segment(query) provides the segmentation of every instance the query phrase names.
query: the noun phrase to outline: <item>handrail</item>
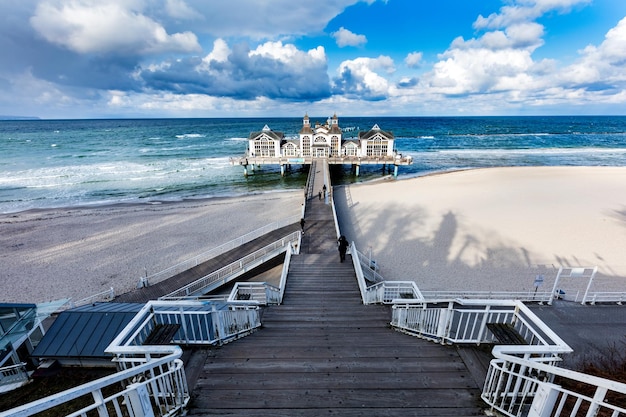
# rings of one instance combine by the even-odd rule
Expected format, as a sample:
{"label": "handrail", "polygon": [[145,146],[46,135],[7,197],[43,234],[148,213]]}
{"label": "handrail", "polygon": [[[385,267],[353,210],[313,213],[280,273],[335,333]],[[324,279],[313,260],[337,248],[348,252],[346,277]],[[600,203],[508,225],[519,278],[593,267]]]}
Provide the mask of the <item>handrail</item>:
{"label": "handrail", "polygon": [[300,232],[296,231],[248,255],[194,281],[174,291],[159,298],[159,300],[170,300],[197,294],[202,291],[206,292],[217,284],[223,284],[233,279],[237,276],[246,271],[248,267],[261,263],[266,260],[268,256],[274,256],[286,250],[290,243],[298,240],[300,236]]}
{"label": "handrail", "polygon": [[425,300],[431,301],[457,299],[479,299],[502,300],[516,300],[526,302],[547,303],[551,300],[552,296],[551,292],[517,291],[455,291],[433,290],[423,290],[421,292]]}
{"label": "handrail", "polygon": [[[528,345],[496,345],[491,352],[495,358],[491,362],[481,397],[492,409],[511,417],[536,416],[585,415],[589,417],[594,416],[601,410],[606,415],[626,415],[626,408],[610,403],[606,399],[609,393],[626,398],[626,384],[597,377],[558,367],[560,355],[572,352],[570,347],[526,306],[520,301],[496,300],[458,300],[450,300],[442,308],[441,303],[399,303],[393,306],[392,325],[407,333],[444,344],[461,343],[477,344],[496,341],[494,336],[487,328],[488,323],[507,323],[526,341]],[[565,388],[558,384],[565,380],[574,382],[573,386],[595,387],[595,393],[588,395],[573,390],[581,388]]]}
{"label": "handrail", "polygon": [[101,292],[75,301],[70,301],[68,308],[74,308],[79,306],[91,304],[95,302],[102,301],[109,301],[116,297],[115,296],[114,288],[110,286],[110,289]]}
{"label": "handrail", "polygon": [[160,282],[177,274],[207,261],[226,252],[242,245],[273,231],[299,222],[301,215],[294,215],[264,226],[214,248],[158,272],[145,277],[140,278],[139,286],[147,286]]}

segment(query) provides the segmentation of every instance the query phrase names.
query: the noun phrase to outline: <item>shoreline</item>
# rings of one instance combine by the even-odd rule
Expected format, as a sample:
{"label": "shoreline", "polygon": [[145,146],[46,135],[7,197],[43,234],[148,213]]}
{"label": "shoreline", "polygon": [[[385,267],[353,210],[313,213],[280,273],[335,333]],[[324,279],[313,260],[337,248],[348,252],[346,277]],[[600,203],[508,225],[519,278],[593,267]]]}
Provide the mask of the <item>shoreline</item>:
{"label": "shoreline", "polygon": [[5,216],[17,215],[32,212],[40,212],[60,210],[76,210],[93,208],[97,209],[110,207],[143,206],[161,205],[210,201],[222,199],[231,199],[242,198],[257,195],[275,194],[301,192],[299,188],[295,189],[261,190],[243,193],[223,194],[213,196],[193,197],[182,197],[174,199],[158,199],[142,201],[139,199],[123,201],[98,201],[84,203],[80,204],[30,208],[22,210],[5,212],[0,212],[0,219]]}

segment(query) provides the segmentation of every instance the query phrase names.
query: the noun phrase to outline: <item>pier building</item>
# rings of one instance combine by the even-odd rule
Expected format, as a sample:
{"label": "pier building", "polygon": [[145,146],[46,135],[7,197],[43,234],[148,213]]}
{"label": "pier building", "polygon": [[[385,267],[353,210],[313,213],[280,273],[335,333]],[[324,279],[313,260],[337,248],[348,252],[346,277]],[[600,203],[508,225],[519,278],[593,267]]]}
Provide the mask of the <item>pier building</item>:
{"label": "pier building", "polygon": [[403,155],[396,150],[395,143],[395,138],[392,132],[383,130],[376,123],[370,130],[358,132],[357,138],[345,138],[336,114],[327,119],[325,123],[316,122],[313,126],[308,115],[304,115],[302,126],[297,136],[286,137],[284,132],[274,131],[266,124],[261,131],[251,132],[248,138],[248,147],[244,156],[237,158],[231,158],[231,164],[243,166],[245,176],[256,166],[271,164],[281,166],[281,175],[285,175],[285,170],[294,164],[305,165],[310,165],[314,159],[325,159],[329,165],[351,165],[356,175],[359,176],[360,166],[372,164],[394,167],[394,176],[398,176],[398,166],[412,164],[412,157]]}

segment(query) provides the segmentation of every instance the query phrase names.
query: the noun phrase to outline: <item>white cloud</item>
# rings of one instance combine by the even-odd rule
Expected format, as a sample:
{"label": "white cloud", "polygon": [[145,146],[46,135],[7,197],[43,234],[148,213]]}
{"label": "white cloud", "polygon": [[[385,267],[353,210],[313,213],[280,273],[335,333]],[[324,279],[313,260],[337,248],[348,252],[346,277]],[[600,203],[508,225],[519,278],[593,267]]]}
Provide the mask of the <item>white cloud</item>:
{"label": "white cloud", "polygon": [[378,73],[382,71],[388,74],[394,73],[395,69],[393,61],[390,57],[381,55],[377,58],[359,58],[342,62],[338,69],[338,77],[334,80],[335,87],[335,91],[340,94],[345,94],[349,96],[355,95],[367,100],[379,100],[387,97],[390,93],[391,87],[389,81]]}
{"label": "white cloud", "polygon": [[292,67],[296,70],[301,66],[308,67],[312,62],[326,64],[326,57],[324,48],[319,46],[306,52],[300,51],[292,44],[284,44],[279,41],[277,42],[267,42],[258,46],[255,50],[249,52],[249,56],[260,56],[273,59],[279,61]]}
{"label": "white cloud", "polygon": [[203,60],[204,63],[208,64],[212,61],[221,62],[226,62],[231,52],[230,48],[229,48],[227,43],[222,39],[216,39],[213,44],[213,49]]}
{"label": "white cloud", "polygon": [[603,42],[598,46],[587,46],[581,53],[581,59],[572,65],[564,69],[562,78],[562,82],[571,83],[576,85],[595,84],[597,89],[602,84],[604,84],[604,88],[608,88],[612,85],[614,89],[618,84],[622,90],[626,87],[626,18],[623,18],[615,27],[608,31]]}
{"label": "white cloud", "polygon": [[364,35],[356,34],[342,27],[337,31],[332,33],[331,36],[335,39],[336,43],[339,47],[354,46],[358,46],[363,45],[367,43],[367,39]]}
{"label": "white cloud", "polygon": [[187,4],[184,0],[166,0],[166,10],[169,16],[178,19],[185,19],[183,20],[192,19],[190,20],[202,18],[199,12],[194,9]]}
{"label": "white cloud", "polygon": [[96,0],[80,0],[66,3],[47,1],[39,4],[30,20],[31,24],[36,31],[48,41],[78,53],[126,54],[149,54],[173,51],[182,52],[193,52],[201,49],[196,36],[190,32],[168,34],[163,26],[145,15],[131,3],[116,2],[101,3]]}
{"label": "white cloud", "polygon": [[484,18],[481,14],[474,23],[475,29],[494,29],[506,27],[522,22],[527,22],[535,19],[550,11],[557,10],[555,11],[566,12],[575,6],[591,3],[592,0],[512,0],[510,5],[505,6],[501,8],[499,13],[494,13]]}
{"label": "white cloud", "polygon": [[415,68],[419,66],[424,55],[420,52],[411,52],[406,56],[404,61],[407,66],[411,68]]}

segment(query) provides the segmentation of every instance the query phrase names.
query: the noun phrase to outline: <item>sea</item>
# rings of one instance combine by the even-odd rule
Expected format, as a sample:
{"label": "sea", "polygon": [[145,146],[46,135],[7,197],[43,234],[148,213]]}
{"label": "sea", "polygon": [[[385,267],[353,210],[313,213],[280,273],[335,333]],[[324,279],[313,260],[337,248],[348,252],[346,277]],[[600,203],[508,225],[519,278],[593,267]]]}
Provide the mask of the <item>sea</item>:
{"label": "sea", "polygon": [[[59,208],[108,204],[175,201],[303,189],[308,171],[303,167],[295,166],[282,177],[278,166],[263,166],[246,177],[241,166],[231,165],[230,158],[245,155],[249,133],[262,130],[265,125],[290,137],[296,137],[302,125],[302,117],[291,118],[128,119],[98,120],[0,120],[0,213],[13,213],[34,209]],[[376,124],[395,135],[397,152],[414,157],[412,165],[399,167],[398,179],[454,170],[502,166],[626,166],[626,116],[529,116],[516,117],[339,117],[339,125],[344,131],[344,137],[355,137],[359,131],[368,130]],[[390,173],[379,166],[362,166],[357,178],[347,166],[338,173],[337,181],[342,184],[374,180]],[[312,123],[327,121],[326,117],[310,117]]]}

